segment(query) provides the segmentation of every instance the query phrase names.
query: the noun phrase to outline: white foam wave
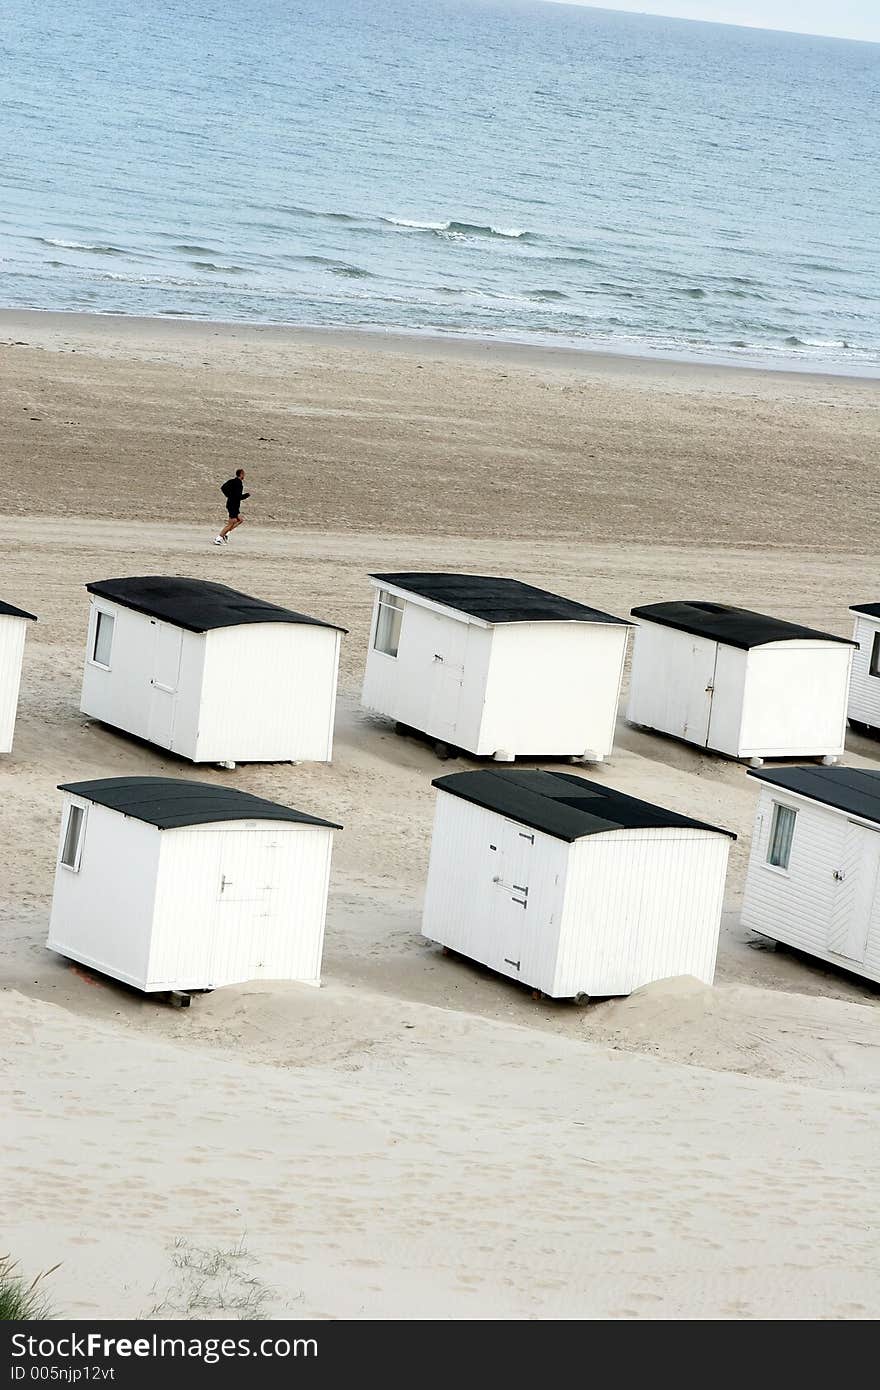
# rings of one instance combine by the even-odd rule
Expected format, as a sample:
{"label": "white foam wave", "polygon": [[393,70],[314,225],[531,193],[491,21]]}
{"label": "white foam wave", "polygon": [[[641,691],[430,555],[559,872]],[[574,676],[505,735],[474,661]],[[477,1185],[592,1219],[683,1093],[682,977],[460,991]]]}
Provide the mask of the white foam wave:
{"label": "white foam wave", "polygon": [[39,237],[35,239],[46,245],[59,248],[106,254],[119,254],[119,248],[106,244],[83,243],[57,238],[47,238]]}
{"label": "white foam wave", "polygon": [[378,219],[386,224],[418,230],[430,231],[452,239],[466,239],[470,237],[498,237],[506,239],[515,239],[526,238],[531,235],[527,230],[518,228],[504,228],[489,224],[474,223],[453,219],[440,223],[386,216]]}
{"label": "white foam wave", "polygon": [[381,219],[383,221],[398,226],[421,230],[443,231],[448,229],[450,223],[427,222],[389,216]]}

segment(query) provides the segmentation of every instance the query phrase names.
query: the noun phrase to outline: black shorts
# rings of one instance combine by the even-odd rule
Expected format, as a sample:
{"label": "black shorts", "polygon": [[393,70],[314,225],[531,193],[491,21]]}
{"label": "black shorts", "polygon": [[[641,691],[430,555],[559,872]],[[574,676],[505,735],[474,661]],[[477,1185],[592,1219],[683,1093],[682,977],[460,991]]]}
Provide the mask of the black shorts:
{"label": "black shorts", "polygon": [[227,503],[227,512],[230,519],[239,519],[240,504],[236,503]]}

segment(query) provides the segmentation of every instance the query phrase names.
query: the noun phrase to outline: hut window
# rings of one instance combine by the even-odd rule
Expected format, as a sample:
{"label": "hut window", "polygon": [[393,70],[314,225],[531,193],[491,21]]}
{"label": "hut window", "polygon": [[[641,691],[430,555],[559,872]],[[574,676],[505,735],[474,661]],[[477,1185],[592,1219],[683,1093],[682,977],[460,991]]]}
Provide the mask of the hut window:
{"label": "hut window", "polygon": [[95,664],[109,669],[110,665],[115,619],[113,615],[103,610],[98,610],[96,622],[92,658]]}
{"label": "hut window", "polygon": [[80,866],[82,837],[85,815],[83,808],[76,805],[69,806],[61,859],[62,865],[74,871],[78,871]]}
{"label": "hut window", "polygon": [[772,866],[788,870],[791,852],[793,835],[797,813],[793,808],[775,803],[767,857],[767,862]]}
{"label": "hut window", "polygon": [[404,607],[404,600],[384,590],[380,590],[379,597],[378,613],[374,643],[375,649],[392,657],[397,657]]}
{"label": "hut window", "polygon": [[880,677],[880,632],[874,634],[871,651],[869,671],[871,676]]}

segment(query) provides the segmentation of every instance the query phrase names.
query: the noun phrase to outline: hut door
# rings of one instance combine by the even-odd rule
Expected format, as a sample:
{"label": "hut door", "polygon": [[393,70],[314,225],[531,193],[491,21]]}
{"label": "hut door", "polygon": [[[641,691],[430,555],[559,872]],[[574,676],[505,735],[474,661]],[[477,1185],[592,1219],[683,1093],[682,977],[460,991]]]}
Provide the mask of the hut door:
{"label": "hut door", "polygon": [[154,627],[155,639],[151,688],[148,737],[151,742],[163,747],[171,748],[182,651],[182,630],[165,623],[156,623]]}
{"label": "hut door", "polygon": [[523,962],[523,953],[529,916],[529,899],[532,861],[536,834],[520,823],[505,821],[500,839],[498,861],[494,881],[498,896],[497,918],[499,926],[497,938],[500,958],[497,969],[518,978]]}
{"label": "hut door", "polygon": [[718,648],[717,644],[698,639],[691,642],[689,659],[676,663],[678,669],[670,670],[669,679],[681,691],[675,707],[680,711],[681,728],[671,731],[688,741],[705,747],[708,743]]}
{"label": "hut door", "polygon": [[273,939],[272,919],[277,912],[278,846],[276,837],[256,833],[225,837],[220,857],[217,899],[219,906],[213,951],[215,978],[227,978],[256,976],[262,968]]}
{"label": "hut door", "polygon": [[429,726],[428,732],[436,737],[453,739],[457,729],[464,677],[465,652],[469,628],[465,622],[444,620],[437,623],[435,637],[431,654]]}
{"label": "hut door", "polygon": [[860,964],[865,958],[880,873],[880,833],[850,822],[847,827],[841,863],[835,869],[835,889],[828,934],[828,951]]}

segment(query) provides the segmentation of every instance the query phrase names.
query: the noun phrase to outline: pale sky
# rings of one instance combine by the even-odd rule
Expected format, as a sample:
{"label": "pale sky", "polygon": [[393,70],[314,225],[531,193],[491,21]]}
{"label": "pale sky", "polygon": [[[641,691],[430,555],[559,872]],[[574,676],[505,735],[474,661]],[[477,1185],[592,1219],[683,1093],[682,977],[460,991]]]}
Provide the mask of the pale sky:
{"label": "pale sky", "polygon": [[[606,0],[605,4],[594,7],[765,28],[852,38],[880,42],[880,0]],[[583,4],[585,0],[557,0],[557,3]]]}

